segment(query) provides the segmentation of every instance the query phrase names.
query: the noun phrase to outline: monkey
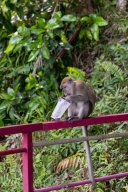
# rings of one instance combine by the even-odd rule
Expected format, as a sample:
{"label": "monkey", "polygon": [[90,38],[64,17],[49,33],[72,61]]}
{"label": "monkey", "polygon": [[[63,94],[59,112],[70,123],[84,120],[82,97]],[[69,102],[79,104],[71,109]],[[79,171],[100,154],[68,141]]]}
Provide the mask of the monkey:
{"label": "monkey", "polygon": [[[95,104],[97,100],[97,98],[95,90],[83,81],[81,80],[75,80],[70,77],[66,77],[61,81],[60,87],[63,91],[64,93],[64,99],[70,102],[71,103],[68,109],[68,115],[66,119],[67,120],[73,122],[73,121],[81,119],[86,118],[91,114],[95,106]],[[92,189],[96,188],[96,183],[94,178],[92,162],[91,158],[91,154],[88,140],[84,142],[84,147],[86,152],[86,156],[88,164],[89,178],[91,179],[92,183]],[[87,126],[82,126],[83,136],[88,136]]]}
{"label": "monkey", "polygon": [[[95,90],[85,83],[84,81],[80,80],[75,80],[69,77],[65,77],[61,82],[60,87],[63,91],[64,93],[64,99],[70,102],[71,103],[68,109],[68,116],[66,119],[71,122],[76,120],[78,119],[82,119],[88,117],[92,112],[95,106],[97,99]],[[89,177],[92,182],[92,191],[96,188],[96,184],[93,172],[93,168],[92,164],[91,155],[89,144],[89,142],[88,141],[84,141],[84,147],[86,152],[86,156],[88,165]],[[84,137],[88,136],[87,126],[82,126],[83,135]]]}
{"label": "monkey", "polygon": [[69,77],[65,77],[61,82],[60,87],[63,91],[64,92],[64,96],[63,98],[71,103],[68,109],[68,116],[66,119],[70,121],[73,121],[78,119],[82,119],[88,117],[92,112],[95,106],[96,100],[97,100],[96,93],[92,88],[83,81],[81,80],[75,80]]}

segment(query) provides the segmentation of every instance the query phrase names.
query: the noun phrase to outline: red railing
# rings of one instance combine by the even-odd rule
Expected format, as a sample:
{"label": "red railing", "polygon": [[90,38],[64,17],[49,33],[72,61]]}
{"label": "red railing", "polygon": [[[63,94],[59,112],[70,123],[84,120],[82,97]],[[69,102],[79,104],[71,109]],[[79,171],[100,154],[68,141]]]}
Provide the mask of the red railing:
{"label": "red railing", "polygon": [[[33,189],[33,149],[32,136],[32,132],[39,131],[39,130],[46,131],[54,130],[59,129],[75,127],[80,126],[84,126],[100,124],[113,123],[115,122],[128,121],[128,113],[124,113],[126,114],[119,114],[107,115],[81,120],[72,123],[65,121],[55,121],[39,123],[35,123],[22,125],[9,126],[0,128],[0,136],[6,135],[17,134],[21,133],[22,135],[22,147],[19,148],[2,151],[0,151],[0,155],[7,155],[11,154],[22,153],[23,169],[23,192],[46,192],[55,190],[59,190],[63,188],[74,187],[74,186],[83,185],[91,183],[90,179],[82,181],[74,182],[63,185],[52,186],[50,187],[39,189]],[[96,182],[101,182],[113,179],[116,179],[128,176],[128,172],[124,172],[126,173],[120,173],[108,176],[100,177],[95,179]]]}

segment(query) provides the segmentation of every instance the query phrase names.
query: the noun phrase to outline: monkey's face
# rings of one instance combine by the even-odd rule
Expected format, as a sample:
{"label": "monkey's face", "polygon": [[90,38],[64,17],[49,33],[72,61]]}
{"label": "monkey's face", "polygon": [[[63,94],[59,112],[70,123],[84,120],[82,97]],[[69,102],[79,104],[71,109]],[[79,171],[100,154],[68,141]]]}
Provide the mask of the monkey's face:
{"label": "monkey's face", "polygon": [[74,85],[73,81],[74,80],[68,77],[65,77],[62,81],[60,87],[63,91],[65,96],[72,95],[73,87],[73,83]]}

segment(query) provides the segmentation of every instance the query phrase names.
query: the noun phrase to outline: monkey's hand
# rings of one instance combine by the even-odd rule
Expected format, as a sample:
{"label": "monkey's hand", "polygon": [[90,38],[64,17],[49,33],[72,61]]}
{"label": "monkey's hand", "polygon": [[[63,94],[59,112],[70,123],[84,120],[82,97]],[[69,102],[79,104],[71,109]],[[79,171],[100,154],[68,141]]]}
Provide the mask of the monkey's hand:
{"label": "monkey's hand", "polygon": [[80,118],[76,116],[72,116],[68,117],[68,116],[64,119],[70,122],[71,123],[76,122],[74,121],[80,120]]}
{"label": "monkey's hand", "polygon": [[72,96],[67,96],[62,98],[64,99],[70,103],[72,102]]}

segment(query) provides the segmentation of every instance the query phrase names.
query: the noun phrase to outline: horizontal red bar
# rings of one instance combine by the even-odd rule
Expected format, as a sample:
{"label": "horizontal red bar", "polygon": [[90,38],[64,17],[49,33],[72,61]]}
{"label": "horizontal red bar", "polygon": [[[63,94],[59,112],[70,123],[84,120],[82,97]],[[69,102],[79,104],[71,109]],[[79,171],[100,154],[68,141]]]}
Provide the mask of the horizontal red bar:
{"label": "horizontal red bar", "polygon": [[0,151],[0,156],[6,155],[15,154],[19,153],[26,152],[26,148],[19,148],[15,149],[8,150],[2,151]]}
{"label": "horizontal red bar", "polygon": [[47,122],[43,123],[43,130],[46,131],[57,129],[64,128],[68,128],[80,126],[94,125],[99,124],[111,123],[124,121],[128,121],[128,113],[123,113],[121,114],[116,114],[106,115],[95,117],[90,117],[86,119],[81,120],[77,120],[77,121],[70,123],[72,122],[64,121],[55,121]]}
{"label": "horizontal red bar", "polygon": [[128,113],[121,113],[123,114],[119,114],[105,115],[96,117],[92,117],[85,119],[76,121],[72,123],[67,121],[54,121],[38,123],[26,124],[17,125],[2,127],[0,129],[0,135],[7,135],[21,133],[27,133],[41,130],[44,131],[54,130],[55,129],[68,128],[80,126],[94,125],[98,124],[111,123],[123,121],[128,121]]}
{"label": "horizontal red bar", "polygon": [[[54,186],[49,187],[45,188],[39,189],[34,190],[34,192],[47,192],[55,190],[59,190],[61,189],[73,187],[81,185],[91,184],[92,183],[91,180],[87,179],[89,180],[85,180],[76,182],[72,182],[67,184]],[[128,172],[123,173],[113,174],[114,175],[100,177],[95,179],[96,182],[102,182],[113,179],[118,179],[123,177],[127,177],[128,176]]]}
{"label": "horizontal red bar", "polygon": [[22,124],[10,126],[5,126],[0,128],[0,135],[7,135],[16,134],[23,133],[27,133],[40,130],[43,130],[43,123],[32,123],[30,124]]}

